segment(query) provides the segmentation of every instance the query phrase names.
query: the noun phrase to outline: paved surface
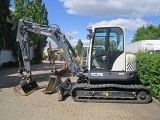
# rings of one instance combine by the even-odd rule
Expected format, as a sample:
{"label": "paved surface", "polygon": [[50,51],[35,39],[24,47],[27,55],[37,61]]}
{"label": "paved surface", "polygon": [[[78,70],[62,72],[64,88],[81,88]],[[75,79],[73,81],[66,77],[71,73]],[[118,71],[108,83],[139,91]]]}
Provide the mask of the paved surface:
{"label": "paved surface", "polygon": [[[13,91],[13,87],[19,84],[19,77],[17,77],[17,69],[10,69],[8,70],[0,71],[0,120],[160,120],[160,105],[154,101],[152,103],[146,104],[131,104],[109,103],[84,103],[74,102],[71,97],[69,97],[64,101],[58,102],[58,97],[57,93],[55,94],[50,95],[46,95],[41,92],[44,89],[41,89],[37,90],[28,96],[19,96],[15,95]],[[48,81],[48,77],[51,73],[50,71],[50,67],[48,62],[44,62],[43,64],[37,65],[32,66],[33,74],[33,75],[40,86],[43,87],[47,85]],[[71,75],[69,74],[64,74],[66,75],[62,76],[62,80],[64,80]],[[71,80],[75,81],[77,77],[71,77]]]}

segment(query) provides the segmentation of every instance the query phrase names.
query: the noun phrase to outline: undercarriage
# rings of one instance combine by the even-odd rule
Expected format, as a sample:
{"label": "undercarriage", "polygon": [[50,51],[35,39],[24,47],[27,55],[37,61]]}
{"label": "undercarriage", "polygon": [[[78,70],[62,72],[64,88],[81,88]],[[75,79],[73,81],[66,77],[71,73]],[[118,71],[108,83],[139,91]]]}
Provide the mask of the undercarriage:
{"label": "undercarriage", "polygon": [[98,102],[121,103],[130,103],[143,104],[148,103],[152,100],[152,96],[149,89],[142,85],[130,85],[112,84],[98,84],[80,83],[71,83],[69,79],[68,79],[59,86],[58,87],[58,92],[60,96],[60,97],[62,101],[66,94],[72,95],[71,96],[75,102]]}

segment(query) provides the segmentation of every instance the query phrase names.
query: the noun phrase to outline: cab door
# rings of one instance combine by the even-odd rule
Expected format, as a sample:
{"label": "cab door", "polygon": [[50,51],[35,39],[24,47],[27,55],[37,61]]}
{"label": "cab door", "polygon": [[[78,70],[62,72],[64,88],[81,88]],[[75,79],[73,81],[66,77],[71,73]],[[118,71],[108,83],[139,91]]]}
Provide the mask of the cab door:
{"label": "cab door", "polygon": [[119,27],[107,27],[103,28],[96,28],[95,31],[92,43],[91,62],[91,70],[102,69],[104,69],[106,71],[111,71],[114,63],[119,56],[124,53],[124,41],[123,30]]}

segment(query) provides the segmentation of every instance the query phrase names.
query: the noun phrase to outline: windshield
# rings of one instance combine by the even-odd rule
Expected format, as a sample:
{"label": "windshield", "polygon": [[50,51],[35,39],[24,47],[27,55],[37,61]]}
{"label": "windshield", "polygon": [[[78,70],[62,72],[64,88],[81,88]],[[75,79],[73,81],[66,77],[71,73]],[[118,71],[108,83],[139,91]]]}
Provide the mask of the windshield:
{"label": "windshield", "polygon": [[124,45],[122,44],[124,44],[123,40],[124,42],[123,38],[124,40],[123,35],[123,31],[122,29],[118,27],[113,27],[115,28],[96,28],[95,30],[93,45],[93,50],[96,47],[100,47],[101,50],[101,48],[107,50],[109,49],[110,50],[118,50],[123,51]]}

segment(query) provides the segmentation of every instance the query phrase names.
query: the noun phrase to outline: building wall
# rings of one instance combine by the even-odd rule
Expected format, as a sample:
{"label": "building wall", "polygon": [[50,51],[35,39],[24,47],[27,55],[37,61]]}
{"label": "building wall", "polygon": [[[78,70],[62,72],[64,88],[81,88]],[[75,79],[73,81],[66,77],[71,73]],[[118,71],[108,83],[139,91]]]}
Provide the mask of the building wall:
{"label": "building wall", "polygon": [[2,65],[4,63],[11,61],[15,62],[16,60],[12,54],[12,51],[10,50],[1,50],[0,55],[0,65]]}
{"label": "building wall", "polygon": [[[0,66],[4,63],[6,63],[10,61],[13,61],[14,62],[18,60],[19,59],[17,59],[12,55],[12,51],[10,50],[1,50],[0,53]],[[34,49],[32,46],[30,49],[30,60],[32,60],[34,55]]]}
{"label": "building wall", "polygon": [[142,40],[140,41],[128,44],[125,45],[126,51],[126,52],[131,53],[135,53],[139,51],[143,51],[144,52],[148,50],[148,51],[153,50],[153,51],[157,49],[160,49],[160,40]]}

